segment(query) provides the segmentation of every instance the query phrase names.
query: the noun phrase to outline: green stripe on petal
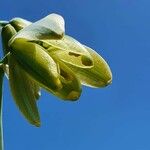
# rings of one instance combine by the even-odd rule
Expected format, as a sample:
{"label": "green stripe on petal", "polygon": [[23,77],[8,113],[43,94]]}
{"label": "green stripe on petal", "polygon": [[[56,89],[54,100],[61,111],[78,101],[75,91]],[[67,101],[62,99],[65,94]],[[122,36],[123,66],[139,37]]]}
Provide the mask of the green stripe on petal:
{"label": "green stripe on petal", "polygon": [[91,68],[93,65],[93,60],[89,52],[85,49],[83,45],[76,40],[71,37],[65,35],[62,39],[58,40],[42,40],[43,44],[42,46],[47,50],[50,55],[56,55],[57,59],[58,59],[67,64],[69,64],[83,68]]}
{"label": "green stripe on petal", "polygon": [[26,71],[34,80],[40,84],[40,86],[48,90],[50,89],[57,90],[61,88],[62,87],[61,83],[59,79],[59,74],[57,68],[57,66],[53,59],[48,55],[42,47],[34,43],[29,42],[23,39],[16,39],[11,45],[11,52],[13,55],[19,62]]}
{"label": "green stripe on petal", "polygon": [[88,51],[92,57],[94,62],[94,67],[90,68],[82,68],[76,67],[72,65],[67,65],[77,76],[79,80],[80,80],[82,84],[87,86],[94,87],[104,87],[108,85],[112,82],[112,74],[110,69],[107,63],[106,62],[100,55],[90,48],[86,46],[85,47]]}
{"label": "green stripe on petal", "polygon": [[35,101],[37,98],[35,93],[35,89],[33,89],[34,81],[32,81],[32,80],[25,71],[21,68],[19,64],[11,54],[9,57],[9,81],[12,94],[17,105],[19,109],[28,121],[32,124],[36,126],[40,126],[40,119],[37,106],[36,105],[36,101]]}

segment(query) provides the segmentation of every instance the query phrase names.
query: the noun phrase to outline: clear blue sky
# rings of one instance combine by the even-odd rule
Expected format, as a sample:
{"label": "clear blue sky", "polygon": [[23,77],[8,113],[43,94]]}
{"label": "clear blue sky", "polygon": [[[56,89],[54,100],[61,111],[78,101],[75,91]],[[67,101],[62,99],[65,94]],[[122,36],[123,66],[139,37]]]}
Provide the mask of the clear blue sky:
{"label": "clear blue sky", "polygon": [[8,20],[16,16],[25,18],[32,21],[35,21],[53,12],[60,14],[65,17],[66,25],[66,33],[74,37],[83,43],[93,48],[107,60],[113,72],[113,84],[106,88],[102,89],[95,89],[84,87],[82,95],[78,102],[72,103],[61,101],[56,97],[42,90],[42,95],[38,104],[41,116],[42,125],[39,129],[27,123],[18,110],[13,101],[9,88],[8,81],[5,79],[4,90],[4,130],[5,150],[80,150],[150,150],[150,63],[150,0],[60,0],[1,0],[0,19],[4,19]]}

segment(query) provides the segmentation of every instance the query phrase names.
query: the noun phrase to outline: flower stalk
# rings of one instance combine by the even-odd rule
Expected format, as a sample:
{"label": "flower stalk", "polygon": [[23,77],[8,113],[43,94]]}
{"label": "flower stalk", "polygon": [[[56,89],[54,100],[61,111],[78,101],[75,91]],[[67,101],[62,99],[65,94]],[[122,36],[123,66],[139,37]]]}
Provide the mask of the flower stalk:
{"label": "flower stalk", "polygon": [[3,150],[4,145],[3,140],[3,122],[2,118],[3,108],[3,93],[2,95],[3,91],[3,78],[4,74],[3,69],[1,63],[0,66],[0,150]]}

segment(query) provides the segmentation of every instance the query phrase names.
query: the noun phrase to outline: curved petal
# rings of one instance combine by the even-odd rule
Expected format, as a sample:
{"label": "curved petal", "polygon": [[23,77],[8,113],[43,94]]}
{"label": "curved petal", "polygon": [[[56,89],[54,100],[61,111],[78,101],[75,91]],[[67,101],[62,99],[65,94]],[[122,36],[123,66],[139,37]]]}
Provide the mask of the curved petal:
{"label": "curved petal", "polygon": [[68,64],[67,66],[76,74],[78,78],[82,83],[84,85],[92,87],[102,87],[106,86],[112,82],[112,74],[110,69],[107,63],[106,62],[100,55],[90,48],[86,46],[84,46],[88,51],[91,55],[93,59],[94,63],[94,67],[90,68],[82,68],[76,67],[72,65]]}
{"label": "curved petal", "polygon": [[28,75],[20,66],[19,64],[11,54],[9,57],[9,81],[12,94],[17,105],[19,109],[28,121],[32,124],[36,126],[40,126],[40,119],[37,106],[36,104],[37,94],[34,85],[36,85],[35,83]]}
{"label": "curved petal", "polygon": [[64,100],[69,100],[73,101],[78,100],[80,96],[82,91],[81,87],[81,83],[80,82],[77,78],[75,74],[64,64],[60,62],[59,64],[60,72],[60,80],[63,86],[59,91],[52,91],[53,94]]}
{"label": "curved petal", "polygon": [[[12,20],[13,23],[15,25],[15,29],[11,24],[8,24],[4,27],[3,27],[1,35],[2,35],[3,47],[4,54],[6,54],[10,51],[8,45],[8,43],[12,36],[14,36],[17,32],[16,33],[16,28],[22,29],[21,28],[21,27],[24,28],[22,27],[28,24],[29,24],[28,21],[25,20],[20,18],[16,18]],[[32,81],[31,83],[33,87],[32,88],[32,89],[35,94],[37,100],[40,96],[40,88],[36,83]],[[3,65],[3,68],[5,72],[7,79],[9,76],[9,68],[8,64]],[[13,22],[13,21],[17,21],[17,23],[16,22]],[[17,24],[19,23],[20,21],[20,24]]]}
{"label": "curved petal", "polygon": [[10,42],[10,44],[17,38],[22,38],[30,40],[36,40],[40,41],[38,40],[49,39],[59,39],[63,37],[65,31],[64,26],[64,19],[59,15],[55,14],[51,14],[38,21],[24,28],[20,31],[18,33]]}
{"label": "curved petal", "polygon": [[42,47],[34,43],[29,42],[23,39],[16,39],[11,45],[11,52],[16,59],[18,60],[21,65],[26,71],[35,81],[39,83],[40,86],[48,90],[50,89],[57,90],[61,88],[62,86],[60,81],[56,63],[54,61],[45,51]]}
{"label": "curved petal", "polygon": [[41,89],[37,83],[33,80],[31,80],[30,83],[32,87],[32,90],[37,101],[40,97],[41,95]]}
{"label": "curved petal", "polygon": [[47,50],[50,55],[56,55],[57,58],[67,64],[71,64],[75,66],[77,66],[83,68],[89,68],[93,66],[93,60],[89,52],[85,49],[83,45],[76,40],[66,35],[61,39],[59,40],[42,40],[42,46]]}
{"label": "curved petal", "polygon": [[33,23],[29,21],[21,18],[12,18],[14,19],[10,20],[10,24],[14,27],[17,32],[26,27],[32,24]]}
{"label": "curved petal", "polygon": [[5,56],[10,50],[9,49],[8,43],[11,38],[18,33],[16,31],[14,28],[11,24],[8,24],[2,28],[1,36],[2,38],[2,40],[3,52]]}

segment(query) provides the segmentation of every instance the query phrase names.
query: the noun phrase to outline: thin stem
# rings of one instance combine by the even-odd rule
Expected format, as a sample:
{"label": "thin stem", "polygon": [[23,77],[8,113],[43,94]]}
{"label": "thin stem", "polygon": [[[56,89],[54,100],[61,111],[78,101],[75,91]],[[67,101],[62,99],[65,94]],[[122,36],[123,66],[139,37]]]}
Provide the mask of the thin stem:
{"label": "thin stem", "polygon": [[2,122],[3,124],[2,119],[2,101],[3,97],[2,99],[3,85],[3,79],[4,73],[2,68],[0,66],[0,150],[3,150],[4,145],[3,142],[3,126]]}
{"label": "thin stem", "polygon": [[8,52],[0,61],[0,66],[4,64],[7,64],[8,62],[8,57],[10,54],[10,52]]}

